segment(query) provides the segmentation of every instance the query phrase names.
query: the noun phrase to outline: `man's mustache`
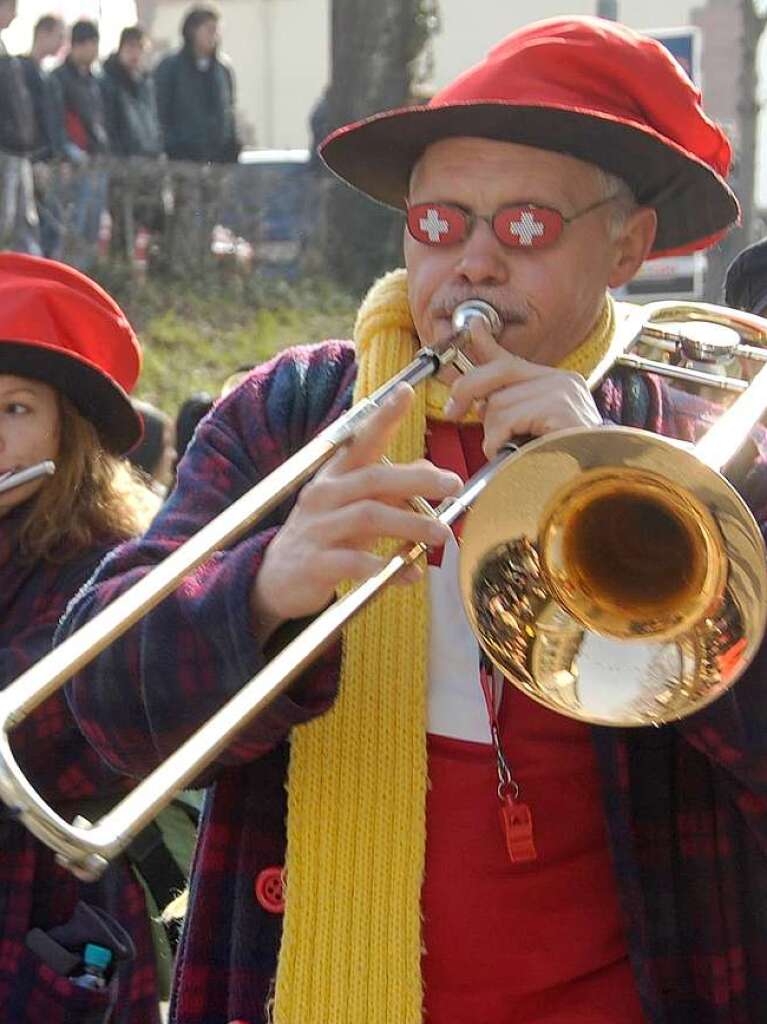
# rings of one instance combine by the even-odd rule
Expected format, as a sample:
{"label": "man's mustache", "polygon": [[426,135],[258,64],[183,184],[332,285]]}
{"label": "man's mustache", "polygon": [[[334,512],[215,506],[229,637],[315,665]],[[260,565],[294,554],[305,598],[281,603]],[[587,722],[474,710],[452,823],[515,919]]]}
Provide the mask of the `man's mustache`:
{"label": "man's mustache", "polygon": [[517,304],[510,303],[507,298],[502,298],[486,290],[480,289],[471,289],[450,292],[442,296],[435,297],[430,304],[429,312],[432,316],[450,318],[458,305],[465,301],[480,299],[490,304],[498,313],[505,325],[520,325],[526,323],[528,316],[527,310]]}

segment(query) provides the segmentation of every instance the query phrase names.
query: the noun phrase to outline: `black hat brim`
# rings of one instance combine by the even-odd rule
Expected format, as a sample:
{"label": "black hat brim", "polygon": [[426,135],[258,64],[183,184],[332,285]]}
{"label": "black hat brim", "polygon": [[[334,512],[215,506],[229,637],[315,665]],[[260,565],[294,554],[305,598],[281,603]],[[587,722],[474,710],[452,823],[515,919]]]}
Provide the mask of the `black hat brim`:
{"label": "black hat brim", "polygon": [[93,423],[106,450],[117,455],[125,454],[140,440],[143,428],[141,420],[126,392],[97,369],[82,361],[49,347],[4,339],[0,345],[0,373],[28,377],[47,384],[66,396],[82,416]]}
{"label": "black hat brim", "polygon": [[587,111],[539,106],[473,102],[431,107],[413,107],[379,114],[333,132],[319,149],[323,160],[335,174],[363,193],[384,204],[403,210],[413,167],[429,144],[452,137],[474,137],[527,145],[568,155],[595,165],[627,182],[639,203],[656,208],[658,226],[652,256],[701,248],[718,238],[740,217],[737,199],[724,180],[705,163],[653,131],[634,124]]}

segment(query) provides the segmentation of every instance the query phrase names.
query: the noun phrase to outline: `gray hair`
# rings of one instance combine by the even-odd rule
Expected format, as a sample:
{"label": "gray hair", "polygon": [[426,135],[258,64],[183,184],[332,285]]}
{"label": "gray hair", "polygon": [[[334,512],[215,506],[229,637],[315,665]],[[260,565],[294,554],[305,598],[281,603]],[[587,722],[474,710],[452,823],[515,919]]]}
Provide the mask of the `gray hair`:
{"label": "gray hair", "polygon": [[623,229],[630,214],[638,208],[638,204],[632,190],[624,180],[596,166],[595,171],[601,196],[604,200],[610,198],[614,200],[610,206],[609,229],[612,240],[617,239]]}

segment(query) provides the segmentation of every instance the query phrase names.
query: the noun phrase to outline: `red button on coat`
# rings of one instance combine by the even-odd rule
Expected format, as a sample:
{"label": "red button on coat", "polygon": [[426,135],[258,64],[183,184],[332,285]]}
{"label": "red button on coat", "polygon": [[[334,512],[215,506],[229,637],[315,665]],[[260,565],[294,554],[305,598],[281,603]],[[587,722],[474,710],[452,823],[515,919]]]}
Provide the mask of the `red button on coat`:
{"label": "red button on coat", "polygon": [[255,880],[255,894],[258,902],[266,911],[276,914],[283,913],[285,908],[283,880],[282,875],[283,869],[279,867],[270,867],[261,871]]}

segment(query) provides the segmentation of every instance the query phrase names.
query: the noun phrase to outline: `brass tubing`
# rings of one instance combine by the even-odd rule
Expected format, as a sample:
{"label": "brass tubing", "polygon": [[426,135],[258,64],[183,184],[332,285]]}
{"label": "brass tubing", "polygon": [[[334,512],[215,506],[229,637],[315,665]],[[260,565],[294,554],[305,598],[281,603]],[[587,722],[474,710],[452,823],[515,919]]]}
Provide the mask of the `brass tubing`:
{"label": "brass tubing", "polygon": [[670,379],[724,391],[730,391],[740,393],[745,392],[749,386],[748,382],[741,379],[713,374],[691,368],[656,361],[630,353],[620,357],[618,361],[618,365],[655,374]]}

